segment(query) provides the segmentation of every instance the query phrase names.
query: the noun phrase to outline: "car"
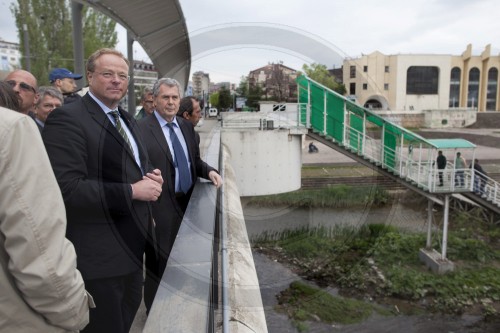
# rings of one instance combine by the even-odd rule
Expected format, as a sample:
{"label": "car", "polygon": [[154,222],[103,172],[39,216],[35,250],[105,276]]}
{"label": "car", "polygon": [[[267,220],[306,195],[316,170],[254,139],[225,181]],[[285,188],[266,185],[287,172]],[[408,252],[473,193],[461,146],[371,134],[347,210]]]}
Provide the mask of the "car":
{"label": "car", "polygon": [[216,117],[218,116],[218,112],[217,108],[210,108],[208,111],[209,118],[210,117]]}

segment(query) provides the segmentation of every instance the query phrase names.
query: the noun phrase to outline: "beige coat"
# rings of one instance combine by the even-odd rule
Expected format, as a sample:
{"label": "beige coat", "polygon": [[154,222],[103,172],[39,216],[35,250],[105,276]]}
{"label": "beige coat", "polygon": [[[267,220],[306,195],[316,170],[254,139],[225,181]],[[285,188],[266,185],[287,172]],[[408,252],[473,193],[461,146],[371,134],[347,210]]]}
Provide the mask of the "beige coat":
{"label": "beige coat", "polygon": [[44,147],[39,131],[31,118],[0,106],[0,332],[63,332],[81,330],[88,322],[88,307],[92,301],[85,291],[82,278],[76,267],[76,257],[73,245],[65,238],[66,218],[63,200]]}

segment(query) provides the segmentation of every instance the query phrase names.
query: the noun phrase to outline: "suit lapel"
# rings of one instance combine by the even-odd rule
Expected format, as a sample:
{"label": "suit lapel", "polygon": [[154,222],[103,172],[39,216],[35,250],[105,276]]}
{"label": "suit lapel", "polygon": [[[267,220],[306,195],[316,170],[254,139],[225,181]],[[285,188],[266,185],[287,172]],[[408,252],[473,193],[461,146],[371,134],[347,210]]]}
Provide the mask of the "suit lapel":
{"label": "suit lapel", "polygon": [[161,148],[166,156],[169,162],[173,166],[174,166],[174,162],[166,139],[162,129],[158,121],[154,115],[151,115],[147,117],[147,118],[149,125],[149,127],[154,137],[158,144]]}
{"label": "suit lapel", "polygon": [[195,141],[192,133],[191,130],[193,130],[192,124],[178,117],[177,116],[177,120],[185,141],[187,149],[188,149],[188,154],[190,159],[190,163],[191,169],[192,179],[195,179],[195,151],[196,147],[193,146],[193,142],[191,141]]}
{"label": "suit lapel", "polygon": [[[87,93],[82,99],[93,119],[102,127],[112,136],[116,139],[116,140],[123,148],[131,158],[135,161],[135,157],[125,141],[114,125],[109,119],[105,112],[101,108]],[[127,126],[134,136],[134,139],[139,147],[139,142],[137,139],[137,134],[133,132],[132,127],[128,118],[122,114],[125,112],[121,109],[119,109],[120,114],[122,115],[122,119],[126,119],[126,124]],[[144,161],[141,157],[141,163]],[[142,152],[139,152],[140,157]],[[141,148],[138,149],[141,150]]]}

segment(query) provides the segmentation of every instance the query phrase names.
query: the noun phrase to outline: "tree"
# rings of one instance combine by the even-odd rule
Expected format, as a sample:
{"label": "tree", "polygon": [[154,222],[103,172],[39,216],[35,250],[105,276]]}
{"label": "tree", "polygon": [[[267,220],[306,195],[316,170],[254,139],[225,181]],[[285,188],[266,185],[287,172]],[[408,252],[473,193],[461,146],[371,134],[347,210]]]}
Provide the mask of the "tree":
{"label": "tree", "polygon": [[228,109],[232,104],[232,98],[230,92],[226,87],[222,86],[219,91],[219,107],[223,109]]}
{"label": "tree", "polygon": [[344,84],[339,83],[335,81],[335,77],[330,74],[327,69],[325,65],[313,63],[309,66],[306,64],[303,65],[302,68],[306,75],[315,81],[333,90],[342,95],[346,94],[346,89]]}
{"label": "tree", "polygon": [[[74,70],[73,59],[72,26],[69,0],[19,0],[11,5],[11,10],[15,17],[20,40],[20,53],[25,54],[24,38],[23,28],[26,24],[28,35],[30,56],[31,72],[38,80],[39,85],[45,85],[49,83],[48,74],[52,68],[63,67]],[[111,19],[87,6],[84,6],[82,14],[84,41],[84,57],[86,58],[97,49],[103,47],[115,47],[117,40],[117,34],[115,30],[116,23]],[[26,69],[26,60],[22,59],[22,64]]]}
{"label": "tree", "polygon": [[211,107],[219,107],[219,93],[217,92],[211,94],[209,99]]}

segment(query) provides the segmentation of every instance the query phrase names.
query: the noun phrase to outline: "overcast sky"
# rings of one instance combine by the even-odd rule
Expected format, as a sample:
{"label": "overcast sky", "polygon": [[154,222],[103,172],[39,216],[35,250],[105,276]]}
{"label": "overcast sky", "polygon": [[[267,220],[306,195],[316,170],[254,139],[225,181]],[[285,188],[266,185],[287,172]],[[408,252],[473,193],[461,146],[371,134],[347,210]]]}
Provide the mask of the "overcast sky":
{"label": "overcast sky", "polygon": [[[404,1],[398,0],[329,0],[248,0],[240,1],[218,0],[180,0],[191,40],[197,45],[192,45],[193,55],[192,72],[200,70],[208,72],[212,82],[227,81],[238,83],[241,76],[270,62],[280,62],[299,71],[304,63],[321,62],[330,67],[341,65],[334,55],[355,57],[377,51],[387,54],[445,54],[460,55],[470,42],[473,47],[473,54],[480,54],[488,43],[492,45],[492,55],[500,55],[500,2],[496,0],[423,0]],[[0,0],[0,39],[17,42],[17,33],[9,6],[10,0]],[[119,49],[125,53],[126,32],[119,28]],[[139,46],[135,46],[135,58],[145,59],[146,55]],[[210,38],[227,38],[221,45],[214,43]],[[253,36],[247,31],[256,31]]]}

